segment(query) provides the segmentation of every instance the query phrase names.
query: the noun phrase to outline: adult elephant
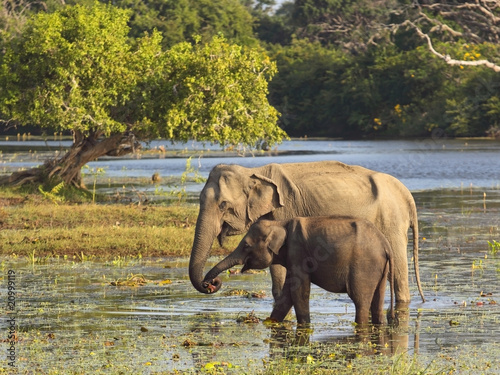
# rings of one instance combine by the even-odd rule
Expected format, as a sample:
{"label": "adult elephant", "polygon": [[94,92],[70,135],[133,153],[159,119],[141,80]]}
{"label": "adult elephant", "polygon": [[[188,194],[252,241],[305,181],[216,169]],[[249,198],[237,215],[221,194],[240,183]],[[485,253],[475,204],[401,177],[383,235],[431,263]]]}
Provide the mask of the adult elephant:
{"label": "adult elephant", "polygon": [[[324,162],[271,164],[255,168],[247,168],[237,165],[218,165],[213,168],[200,195],[200,209],[197,221],[189,268],[190,279],[194,287],[203,294],[213,292],[213,286],[205,285],[203,272],[213,241],[217,237],[221,246],[225,237],[246,232],[252,223],[261,218],[280,220],[285,220],[300,216],[316,216],[337,215],[350,216],[367,219],[376,225],[386,237],[391,245],[394,268],[394,282],[396,301],[400,307],[410,302],[407,253],[408,235],[408,227],[413,229],[414,266],[418,288],[423,301],[418,268],[418,224],[415,202],[409,190],[398,180],[390,175],[374,171],[358,166],[352,166],[334,161],[322,161]],[[272,289],[275,301],[279,302],[287,271],[282,265],[274,264],[270,270],[273,284]]]}

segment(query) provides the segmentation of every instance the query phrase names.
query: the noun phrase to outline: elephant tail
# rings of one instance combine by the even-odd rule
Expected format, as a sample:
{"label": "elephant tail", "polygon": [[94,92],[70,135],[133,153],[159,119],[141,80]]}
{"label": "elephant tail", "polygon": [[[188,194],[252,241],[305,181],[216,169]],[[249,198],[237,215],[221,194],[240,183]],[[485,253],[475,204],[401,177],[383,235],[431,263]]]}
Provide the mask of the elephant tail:
{"label": "elephant tail", "polygon": [[393,261],[390,253],[388,251],[387,254],[387,266],[389,267],[389,271],[388,276],[389,274],[390,292],[390,308],[387,314],[387,316],[389,323],[394,325],[398,325],[398,322],[395,309],[395,301],[394,282],[394,278]]}
{"label": "elephant tail", "polygon": [[412,229],[413,237],[413,250],[414,268],[417,285],[418,290],[423,302],[425,302],[425,300],[420,280],[419,269],[418,257],[419,241],[418,218],[417,220],[416,208],[414,208],[414,214],[410,225]]}

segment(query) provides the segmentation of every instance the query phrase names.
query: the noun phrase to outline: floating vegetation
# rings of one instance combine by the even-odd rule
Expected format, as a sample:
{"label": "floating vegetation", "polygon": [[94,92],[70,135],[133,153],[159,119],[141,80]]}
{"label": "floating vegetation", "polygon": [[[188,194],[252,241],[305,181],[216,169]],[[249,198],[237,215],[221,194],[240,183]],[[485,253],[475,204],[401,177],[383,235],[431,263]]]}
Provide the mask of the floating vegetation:
{"label": "floating vegetation", "polygon": [[245,315],[238,315],[237,319],[235,320],[239,323],[260,323],[261,320],[255,315],[254,311],[252,311],[252,312]]}
{"label": "floating vegetation", "polygon": [[264,298],[268,296],[264,290],[258,291],[249,292],[249,291],[242,289],[232,289],[223,293],[224,296],[241,296],[249,298]]}
{"label": "floating vegetation", "polygon": [[115,286],[116,286],[136,287],[145,285],[148,281],[141,275],[137,275],[131,274],[124,280],[118,280],[110,282],[110,285]]}
{"label": "floating vegetation", "polygon": [[114,286],[136,287],[143,286],[147,284],[150,284],[162,286],[172,284],[172,280],[168,279],[160,280],[150,280],[146,279],[143,275],[137,274],[130,274],[126,279],[122,280],[120,279],[110,282],[109,285]]}

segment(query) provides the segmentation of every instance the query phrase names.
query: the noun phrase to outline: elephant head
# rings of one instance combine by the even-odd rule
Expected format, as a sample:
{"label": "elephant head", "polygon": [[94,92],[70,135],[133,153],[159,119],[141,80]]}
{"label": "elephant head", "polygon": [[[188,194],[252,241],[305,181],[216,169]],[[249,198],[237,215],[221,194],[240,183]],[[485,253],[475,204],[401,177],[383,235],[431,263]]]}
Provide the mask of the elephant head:
{"label": "elephant head", "polygon": [[218,165],[212,170],[206,183],[200,195],[200,209],[197,221],[194,240],[189,265],[189,274],[191,282],[196,289],[203,293],[211,293],[203,284],[203,270],[209,254],[213,241],[217,237],[221,246],[226,235],[233,235],[243,233],[249,228],[251,224],[261,217],[271,212],[276,208],[282,206],[279,184],[263,174],[261,169],[250,169],[235,165]]}
{"label": "elephant head", "polygon": [[236,265],[244,265],[240,272],[244,272],[249,269],[263,269],[269,267],[273,262],[274,257],[279,254],[279,250],[283,247],[287,236],[287,232],[281,222],[262,220],[251,226],[248,232],[234,251],[210,270],[205,277],[203,283],[204,288],[210,293],[214,293],[218,291],[222,285],[221,281],[217,276],[222,272]]}

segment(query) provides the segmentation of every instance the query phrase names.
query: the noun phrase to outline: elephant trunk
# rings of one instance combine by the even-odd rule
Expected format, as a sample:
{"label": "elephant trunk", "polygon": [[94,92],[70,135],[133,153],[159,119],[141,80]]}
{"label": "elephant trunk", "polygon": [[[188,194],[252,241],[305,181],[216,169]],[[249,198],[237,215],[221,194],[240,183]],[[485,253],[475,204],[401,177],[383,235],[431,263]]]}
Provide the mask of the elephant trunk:
{"label": "elephant trunk", "polygon": [[189,275],[191,283],[199,292],[207,294],[213,292],[205,286],[203,282],[203,271],[208,258],[210,249],[215,238],[221,231],[221,226],[220,221],[215,218],[219,218],[219,214],[214,215],[214,212],[206,212],[202,209],[200,209],[200,213],[198,217],[195,231],[195,235],[189,264]]}
{"label": "elephant trunk", "polygon": [[221,279],[217,277],[220,273],[237,265],[243,264],[243,261],[240,257],[236,256],[232,253],[225,258],[210,270],[206,275],[202,284],[206,290],[209,290],[209,293],[214,293],[218,291],[222,285]]}

